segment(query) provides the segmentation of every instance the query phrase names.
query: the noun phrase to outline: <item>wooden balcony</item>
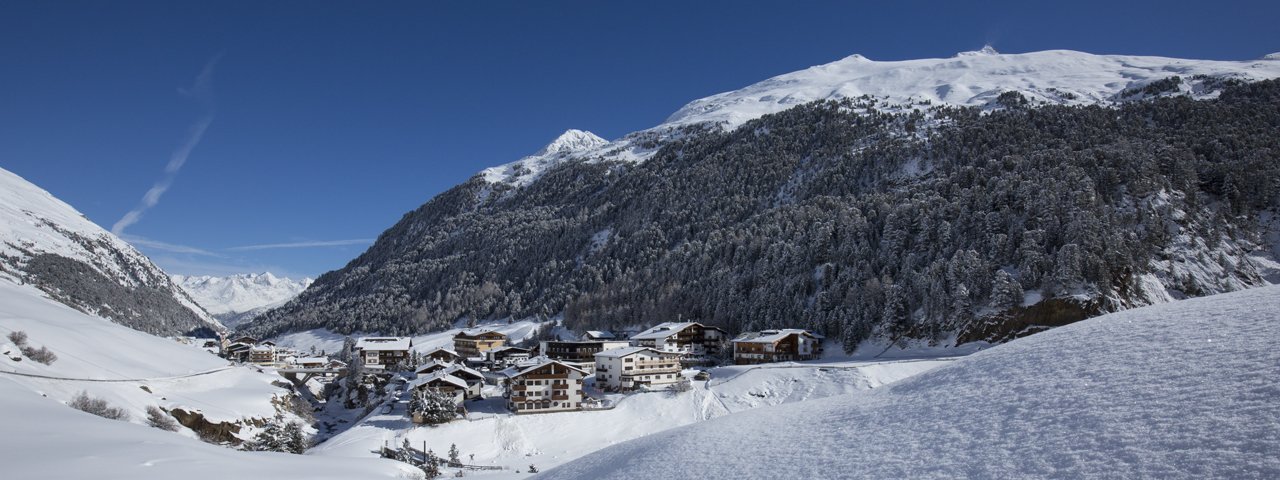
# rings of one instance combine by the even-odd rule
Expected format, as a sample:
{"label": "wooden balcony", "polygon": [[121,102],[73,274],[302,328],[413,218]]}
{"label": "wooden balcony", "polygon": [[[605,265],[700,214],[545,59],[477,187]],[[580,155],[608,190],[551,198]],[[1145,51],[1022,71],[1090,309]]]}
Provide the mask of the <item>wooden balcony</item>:
{"label": "wooden balcony", "polygon": [[561,401],[568,400],[570,396],[566,395],[554,395],[550,397],[553,400],[557,400]]}

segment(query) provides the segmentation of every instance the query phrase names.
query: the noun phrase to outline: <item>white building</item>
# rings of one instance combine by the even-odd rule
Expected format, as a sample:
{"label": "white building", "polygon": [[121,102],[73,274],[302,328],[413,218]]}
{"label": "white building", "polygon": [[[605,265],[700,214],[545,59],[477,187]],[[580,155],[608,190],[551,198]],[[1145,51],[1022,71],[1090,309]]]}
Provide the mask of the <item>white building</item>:
{"label": "white building", "polygon": [[727,346],[729,338],[727,332],[717,327],[709,326],[694,322],[666,322],[653,327],[631,337],[630,342],[632,346],[649,347],[664,352],[677,353],[689,358],[713,357],[720,354]]}
{"label": "white building", "polygon": [[354,348],[355,353],[362,359],[366,369],[381,370],[408,360],[409,352],[412,347],[412,338],[406,337],[366,337],[358,340]]}
{"label": "white building", "polygon": [[506,395],[508,399],[507,407],[514,413],[539,413],[580,410],[584,396],[583,391],[583,382],[589,372],[558,361],[550,360],[524,368],[512,367],[506,371],[508,379]]}
{"label": "white building", "polygon": [[664,352],[648,347],[630,347],[605,351],[595,354],[595,386],[601,390],[618,391],[631,390],[640,388],[657,389],[679,382],[681,368],[679,354]]}

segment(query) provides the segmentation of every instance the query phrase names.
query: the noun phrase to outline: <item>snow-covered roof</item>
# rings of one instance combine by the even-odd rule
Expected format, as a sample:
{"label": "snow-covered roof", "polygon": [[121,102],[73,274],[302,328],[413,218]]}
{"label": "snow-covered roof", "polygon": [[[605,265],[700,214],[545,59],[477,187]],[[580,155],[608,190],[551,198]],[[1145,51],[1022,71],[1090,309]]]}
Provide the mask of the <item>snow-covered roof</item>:
{"label": "snow-covered roof", "polygon": [[356,350],[377,351],[397,351],[402,350],[406,351],[410,349],[412,345],[412,338],[408,337],[366,337],[358,340],[355,346]]}
{"label": "snow-covered roof", "polygon": [[408,387],[412,389],[438,382],[446,383],[464,389],[468,386],[465,381],[444,371],[418,378],[408,383]]}
{"label": "snow-covered roof", "polygon": [[454,350],[442,347],[440,347],[431,350],[424,355],[430,356],[440,352],[446,353],[454,357],[460,357],[460,355]]}
{"label": "snow-covered roof", "polygon": [[495,353],[511,351],[513,350],[518,351],[522,353],[530,353],[531,349],[521,347],[513,346],[504,346],[488,350],[487,352]]}
{"label": "snow-covered roof", "polygon": [[749,332],[741,335],[732,341],[739,343],[774,343],[787,337],[794,334],[807,335],[820,339],[824,337],[802,329],[779,329],[775,330],[765,330],[758,332]]}
{"label": "snow-covered roof", "polygon": [[505,338],[506,335],[488,328],[473,328],[460,331],[456,336],[471,337],[476,337],[490,335],[497,335]]}
{"label": "snow-covered roof", "polygon": [[652,351],[655,353],[662,353],[650,347],[628,347],[618,349],[606,350],[595,354],[595,357],[614,358],[620,358],[628,356],[647,350]]}
{"label": "snow-covered roof", "polygon": [[645,340],[665,338],[669,337],[691,326],[696,324],[696,322],[665,322],[651,328],[631,337],[631,340]]}
{"label": "snow-covered roof", "polygon": [[587,331],[583,336],[584,339],[614,339],[616,338],[612,333],[603,331]]}
{"label": "snow-covered roof", "polygon": [[293,363],[303,365],[322,365],[328,362],[328,358],[318,357],[300,357],[294,359]]}
{"label": "snow-covered roof", "polygon": [[436,370],[440,370],[448,368],[452,363],[444,362],[434,359],[430,361],[422,364],[415,369],[415,373],[419,374]]}
{"label": "snow-covered roof", "polygon": [[483,373],[465,366],[454,364],[445,369],[444,372],[456,376],[459,372],[470,375],[478,379],[485,379]]}
{"label": "snow-covered roof", "polygon": [[255,346],[250,349],[251,352],[259,353],[266,352],[274,352],[273,348],[269,346]]}
{"label": "snow-covered roof", "polygon": [[588,372],[582,369],[557,360],[545,360],[531,366],[519,366],[511,367],[500,372],[507,377],[514,377],[521,376],[550,364],[558,364],[564,367],[575,370],[586,375]]}

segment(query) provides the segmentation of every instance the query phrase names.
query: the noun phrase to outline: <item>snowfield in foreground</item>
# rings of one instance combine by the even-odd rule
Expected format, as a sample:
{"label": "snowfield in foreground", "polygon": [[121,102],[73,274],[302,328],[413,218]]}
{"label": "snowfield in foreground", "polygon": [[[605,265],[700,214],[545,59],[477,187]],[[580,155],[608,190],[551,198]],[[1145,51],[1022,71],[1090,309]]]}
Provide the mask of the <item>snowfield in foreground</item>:
{"label": "snowfield in foreground", "polygon": [[704,478],[708,479],[857,478],[1280,478],[1280,383],[1276,382],[1280,359],[1280,287],[1268,287],[1124,311],[1077,323],[998,346],[902,381],[867,392],[750,411],[642,438],[597,452],[538,476],[547,479]]}

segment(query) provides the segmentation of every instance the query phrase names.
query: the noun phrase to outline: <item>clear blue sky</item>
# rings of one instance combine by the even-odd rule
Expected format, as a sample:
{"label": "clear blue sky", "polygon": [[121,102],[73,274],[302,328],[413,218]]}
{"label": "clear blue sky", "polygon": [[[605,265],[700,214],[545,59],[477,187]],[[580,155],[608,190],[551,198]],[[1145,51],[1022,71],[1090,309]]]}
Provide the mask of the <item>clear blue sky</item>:
{"label": "clear blue sky", "polygon": [[[109,230],[140,203],[147,190],[169,178],[167,191],[122,232],[170,273],[213,274],[268,270],[283,275],[314,275],[342,266],[408,211],[483,168],[512,161],[533,152],[567,128],[586,129],[610,139],[654,125],[688,101],[856,53],[878,60],[941,57],[991,44],[1005,53],[1053,49],[1214,59],[1251,59],[1280,50],[1280,2],[722,2],[716,1],[322,2],[92,2],[7,0],[0,5],[0,166],[39,184]],[[165,174],[176,149],[194,143],[177,173]],[[214,60],[208,89],[193,88],[198,75]],[[211,118],[196,143],[191,129]]]}

